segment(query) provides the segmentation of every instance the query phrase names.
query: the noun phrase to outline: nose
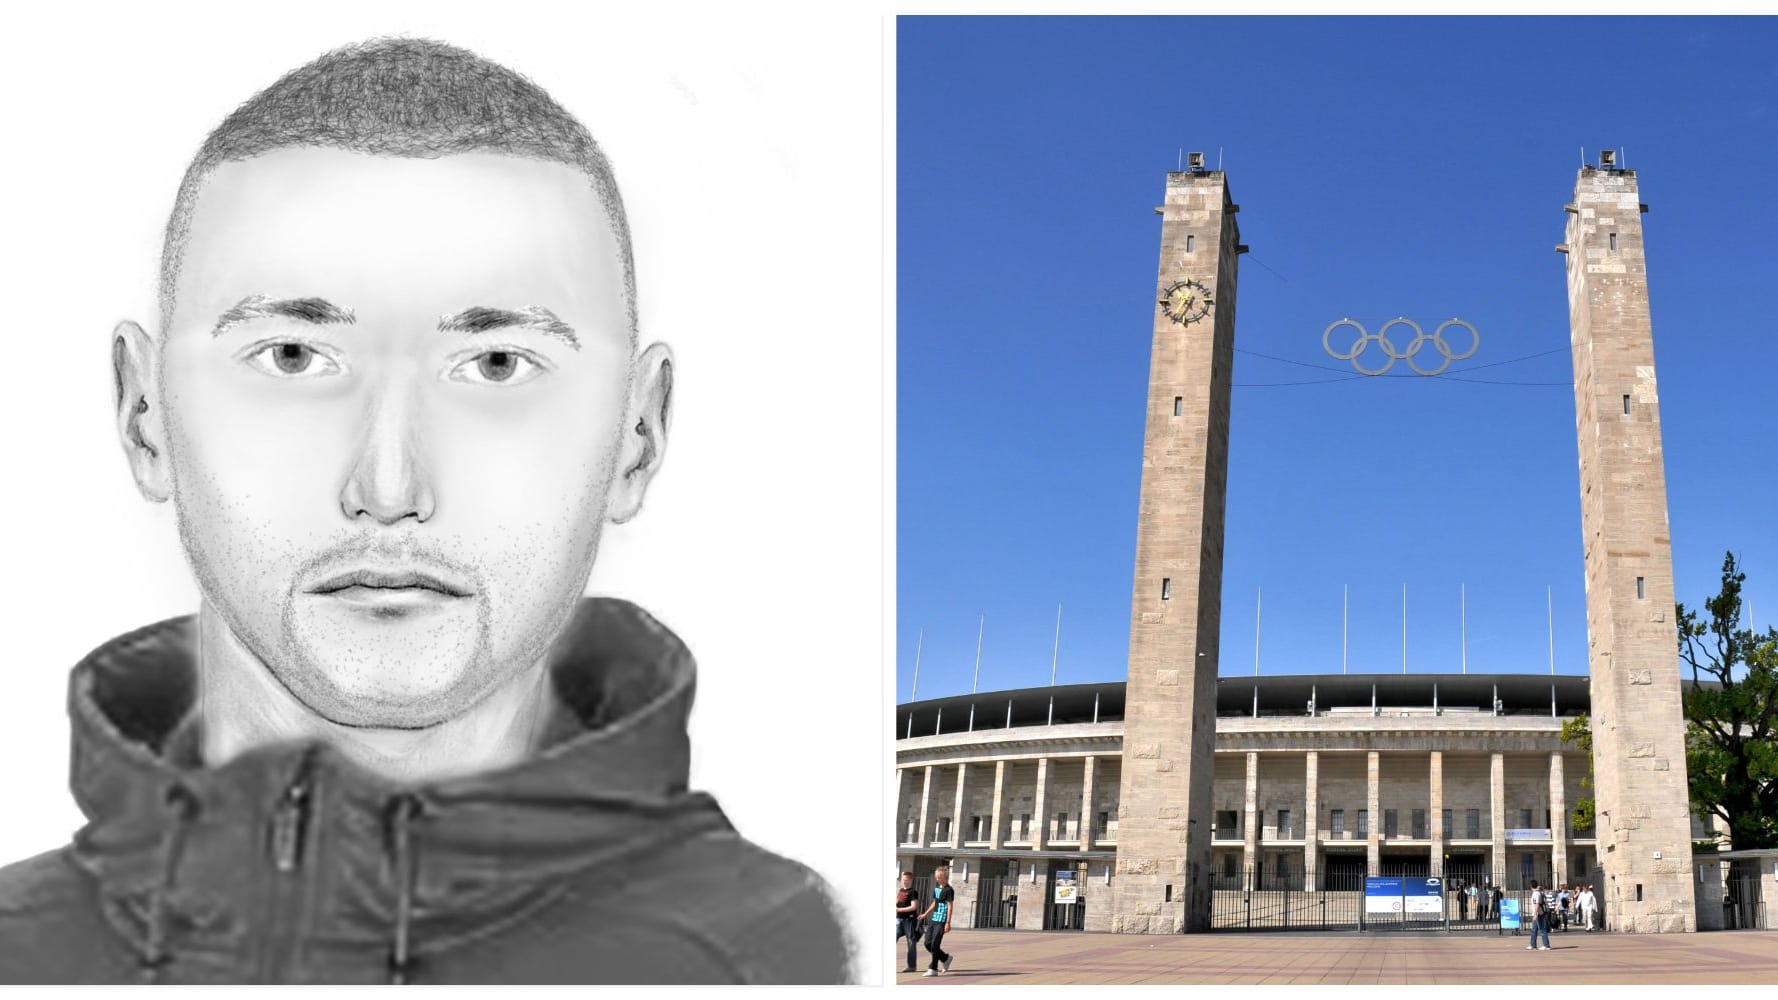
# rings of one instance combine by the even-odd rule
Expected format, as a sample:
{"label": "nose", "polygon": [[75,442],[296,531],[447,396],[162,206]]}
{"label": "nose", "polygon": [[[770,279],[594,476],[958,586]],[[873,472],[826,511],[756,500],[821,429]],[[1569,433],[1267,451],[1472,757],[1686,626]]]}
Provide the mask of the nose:
{"label": "nose", "polygon": [[410,517],[420,524],[429,521],[435,513],[436,501],[425,459],[422,420],[414,394],[390,385],[371,401],[363,435],[340,494],[341,511],[349,521],[365,516],[383,525],[394,525]]}

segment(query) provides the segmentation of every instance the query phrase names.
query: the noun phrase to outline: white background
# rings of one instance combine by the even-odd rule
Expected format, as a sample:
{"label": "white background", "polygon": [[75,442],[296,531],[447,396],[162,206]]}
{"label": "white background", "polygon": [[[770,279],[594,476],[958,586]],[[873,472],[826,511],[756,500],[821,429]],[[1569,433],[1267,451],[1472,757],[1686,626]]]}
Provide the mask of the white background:
{"label": "white background", "polygon": [[884,314],[884,37],[894,26],[873,12],[671,10],[653,15],[518,3],[390,5],[306,3],[275,10],[161,4],[5,17],[8,57],[0,66],[5,134],[0,282],[7,363],[0,387],[5,453],[3,577],[6,695],[0,702],[0,864],[63,845],[82,820],[67,793],[66,671],[91,648],[138,625],[195,611],[198,598],[176,538],[170,505],[149,505],[135,493],[113,428],[107,335],[120,318],[155,324],[154,285],[161,230],[182,170],[209,128],[280,74],[335,46],[380,34],[424,35],[467,47],[529,75],[586,124],[613,160],[634,232],[643,338],[669,341],[677,355],[674,423],[664,466],[637,521],[608,531],[590,589],[634,599],[680,633],[700,661],[692,784],[712,791],[742,834],[827,875],[848,908],[868,982],[881,981],[886,885],[885,537]]}

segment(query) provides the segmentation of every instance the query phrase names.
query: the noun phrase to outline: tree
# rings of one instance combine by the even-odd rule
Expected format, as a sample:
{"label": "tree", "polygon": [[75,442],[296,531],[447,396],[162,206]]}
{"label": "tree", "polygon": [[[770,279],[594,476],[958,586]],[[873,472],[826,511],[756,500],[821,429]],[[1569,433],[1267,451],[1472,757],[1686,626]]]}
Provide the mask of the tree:
{"label": "tree", "polygon": [[1587,774],[1580,779],[1581,788],[1590,793],[1574,801],[1572,809],[1573,829],[1578,831],[1593,829],[1596,819],[1596,801],[1591,792],[1594,786],[1593,749],[1589,714],[1584,712],[1564,722],[1561,729],[1561,741],[1574,746],[1587,756],[1588,767]]}
{"label": "tree", "polygon": [[[1732,553],[1725,553],[1720,594],[1705,601],[1703,618],[1680,603],[1675,607],[1680,659],[1691,668],[1691,683],[1683,692],[1687,732],[1687,767],[1691,803],[1696,814],[1720,817],[1727,824],[1731,848],[1740,850],[1778,847],[1778,630],[1769,626],[1763,635],[1742,627],[1742,585],[1745,578]],[[1717,682],[1706,687],[1705,678]]]}
{"label": "tree", "polygon": [[[1720,594],[1704,602],[1705,619],[1676,603],[1676,629],[1680,659],[1691,668],[1691,683],[1682,689],[1684,715],[1687,721],[1686,754],[1690,804],[1695,815],[1720,817],[1728,825],[1730,846],[1738,850],[1778,847],[1778,629],[1769,627],[1763,635],[1741,628],[1743,574],[1732,553],[1725,554]],[[1592,790],[1592,737],[1589,718],[1585,713],[1563,724],[1561,739],[1588,755],[1589,769],[1581,787]],[[1590,794],[1574,803],[1573,818],[1576,829],[1590,828],[1595,820],[1596,801]]]}

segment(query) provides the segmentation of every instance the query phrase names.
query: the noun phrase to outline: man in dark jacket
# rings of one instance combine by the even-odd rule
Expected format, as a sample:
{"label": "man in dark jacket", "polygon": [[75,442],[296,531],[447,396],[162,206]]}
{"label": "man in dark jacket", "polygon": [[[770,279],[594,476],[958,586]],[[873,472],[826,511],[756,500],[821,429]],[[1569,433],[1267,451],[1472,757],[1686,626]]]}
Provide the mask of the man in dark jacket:
{"label": "man in dark jacket", "polygon": [[906,964],[902,972],[915,972],[919,935],[920,892],[914,885],[913,872],[905,871],[901,874],[895,901],[895,912],[897,924],[897,939],[906,938]]}
{"label": "man in dark jacket", "polygon": [[112,342],[117,427],[140,493],[171,502],[204,599],[197,614],[121,636],[88,656],[72,674],[73,792],[89,821],[70,847],[0,869],[0,982],[833,983],[848,977],[848,951],[820,878],[739,838],[711,798],[686,789],[693,660],[669,630],[625,602],[582,599],[604,522],[633,517],[665,451],[673,361],[664,344],[639,347],[629,234],[611,168],[587,131],[534,84],[473,54],[433,42],[389,39],[341,49],[287,75],[235,111],[209,136],[188,170],[166,232],[158,335],[121,323]]}

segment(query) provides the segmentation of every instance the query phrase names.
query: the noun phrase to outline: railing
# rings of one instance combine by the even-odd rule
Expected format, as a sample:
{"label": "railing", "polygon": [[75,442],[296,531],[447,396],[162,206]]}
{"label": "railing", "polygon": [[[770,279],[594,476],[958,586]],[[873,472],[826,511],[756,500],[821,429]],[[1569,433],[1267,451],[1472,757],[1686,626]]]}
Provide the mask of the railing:
{"label": "railing", "polygon": [[[1365,914],[1365,873],[1349,870],[1320,872],[1317,885],[1307,885],[1302,872],[1276,872],[1262,868],[1234,874],[1224,873],[1211,876],[1211,929],[1216,930],[1396,930],[1508,934],[1501,924],[1501,907],[1494,898],[1494,886],[1499,885],[1501,900],[1515,899],[1524,918],[1518,933],[1528,934],[1530,884],[1535,881],[1548,890],[1552,881],[1547,871],[1490,876],[1483,881],[1453,876],[1443,878],[1435,909],[1409,912],[1405,902],[1400,912]],[[1385,874],[1411,880],[1431,878],[1418,866],[1385,865]],[[1559,913],[1551,926],[1554,931],[1581,927],[1578,902],[1570,908],[1565,926]],[[1765,918],[1763,908],[1737,902],[1743,927]],[[1602,899],[1595,915],[1595,927],[1603,929],[1606,916]],[[1475,881],[1478,892],[1473,898],[1463,889]]]}

